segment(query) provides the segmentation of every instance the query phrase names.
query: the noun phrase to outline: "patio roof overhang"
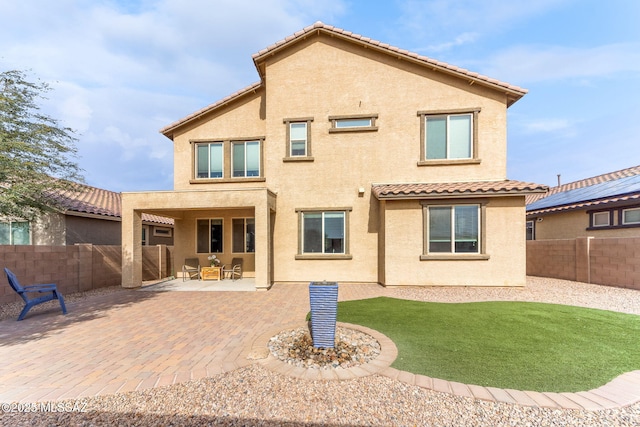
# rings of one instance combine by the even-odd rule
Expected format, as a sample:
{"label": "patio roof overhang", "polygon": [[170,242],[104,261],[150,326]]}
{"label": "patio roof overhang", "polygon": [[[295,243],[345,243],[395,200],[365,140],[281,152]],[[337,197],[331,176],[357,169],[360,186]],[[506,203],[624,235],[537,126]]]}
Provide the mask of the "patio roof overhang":
{"label": "patio roof overhang", "polygon": [[220,209],[239,209],[266,205],[270,211],[276,211],[276,194],[266,188],[225,188],[223,189],[189,190],[141,192],[132,192],[122,193],[123,203],[134,210],[154,215],[159,215],[175,219],[182,219],[186,211]]}
{"label": "patio roof overhang", "polygon": [[487,181],[444,183],[410,183],[388,184],[372,184],[372,191],[377,200],[439,199],[448,198],[489,197],[520,196],[525,196],[532,193],[547,193],[548,187],[544,185],[511,180],[503,180],[499,181]]}

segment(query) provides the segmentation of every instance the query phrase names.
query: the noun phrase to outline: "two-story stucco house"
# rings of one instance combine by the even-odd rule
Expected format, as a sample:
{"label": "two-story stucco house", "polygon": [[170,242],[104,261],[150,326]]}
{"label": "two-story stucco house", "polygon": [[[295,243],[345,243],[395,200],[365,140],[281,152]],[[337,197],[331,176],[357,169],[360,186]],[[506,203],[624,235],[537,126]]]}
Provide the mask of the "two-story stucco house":
{"label": "two-story stucco house", "polygon": [[323,280],[387,285],[434,285],[523,286],[525,282],[525,195],[546,190],[542,185],[506,180],[507,108],[527,92],[523,89],[318,22],[252,56],[261,81],[161,129],[163,134],[174,142],[174,191],[123,194],[123,287],[135,287],[141,284],[141,213],[153,214],[175,218],[175,266],[196,255],[203,265],[212,253],[227,263],[234,257],[243,257],[245,276],[254,276],[256,289],[267,289],[275,283]]}

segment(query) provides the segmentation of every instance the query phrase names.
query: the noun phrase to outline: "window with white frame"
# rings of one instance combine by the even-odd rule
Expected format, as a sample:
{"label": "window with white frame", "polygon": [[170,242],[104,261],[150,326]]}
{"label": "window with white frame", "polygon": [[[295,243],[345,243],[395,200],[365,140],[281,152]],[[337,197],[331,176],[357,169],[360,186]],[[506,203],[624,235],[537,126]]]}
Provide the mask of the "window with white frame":
{"label": "window with white frame", "polygon": [[462,205],[435,205],[427,206],[427,231],[427,253],[431,254],[452,253],[450,254],[465,253],[473,253],[477,254],[481,252],[480,243],[480,205],[476,204]]}
{"label": "window with white frame", "polygon": [[287,118],[283,119],[283,122],[286,126],[286,153],[283,160],[288,162],[303,161],[313,161],[311,145],[311,124],[315,118],[312,117],[306,117],[302,118]]}
{"label": "window with white frame", "polygon": [[25,221],[10,221],[6,222],[0,222],[0,244],[5,245],[27,245],[31,244],[30,222]]}
{"label": "window with white frame", "polygon": [[610,218],[611,220],[611,214],[608,210],[604,212],[594,212],[592,215],[593,227],[606,227],[611,225]]}
{"label": "window with white frame", "polygon": [[196,178],[223,178],[223,167],[224,161],[223,146],[223,142],[215,142],[211,143],[196,143]]}
{"label": "window with white frame", "polygon": [[426,160],[439,159],[467,159],[472,157],[472,114],[462,114],[460,115],[430,116],[425,117],[425,133],[426,155]]}
{"label": "window with white frame", "polygon": [[307,143],[308,127],[307,122],[293,122],[289,124],[289,143],[290,149],[289,156],[293,157],[302,156],[307,156]]}
{"label": "window with white frame", "polygon": [[232,251],[235,253],[251,253],[255,252],[255,218],[232,218]]}
{"label": "window with white frame", "polygon": [[197,219],[196,226],[197,253],[223,253],[223,219]]}
{"label": "window with white frame", "polygon": [[234,141],[232,144],[232,177],[260,177],[260,141]]}
{"label": "window with white frame", "polygon": [[622,209],[622,225],[635,225],[640,224],[640,208],[631,208],[627,209]]}

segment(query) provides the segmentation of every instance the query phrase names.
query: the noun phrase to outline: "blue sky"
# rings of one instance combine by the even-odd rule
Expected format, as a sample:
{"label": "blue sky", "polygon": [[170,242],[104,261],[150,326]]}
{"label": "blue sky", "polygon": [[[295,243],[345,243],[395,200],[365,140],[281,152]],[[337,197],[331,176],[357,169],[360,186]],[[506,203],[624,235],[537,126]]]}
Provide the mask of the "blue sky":
{"label": "blue sky", "polygon": [[0,70],[25,69],[33,79],[45,80],[53,87],[44,106],[45,112],[78,132],[79,161],[88,184],[113,191],[173,189],[173,143],[158,132],[160,128],[259,80],[250,55],[318,20],[347,30],[528,89],[529,93],[509,109],[508,178],[555,186],[559,173],[564,183],[640,164],[640,2],[635,0],[414,0],[382,1],[316,0],[118,0],[24,0],[0,2]]}

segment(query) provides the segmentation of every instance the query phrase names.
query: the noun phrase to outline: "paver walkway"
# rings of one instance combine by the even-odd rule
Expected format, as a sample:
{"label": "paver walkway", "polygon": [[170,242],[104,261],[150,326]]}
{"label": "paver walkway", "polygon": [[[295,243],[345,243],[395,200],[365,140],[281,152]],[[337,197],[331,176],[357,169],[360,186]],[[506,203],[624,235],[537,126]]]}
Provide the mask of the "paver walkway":
{"label": "paver walkway", "polygon": [[[151,388],[212,376],[254,363],[261,363],[268,368],[306,380],[311,379],[346,379],[376,373],[430,389],[488,400],[546,407],[587,409],[592,410],[628,405],[640,400],[640,371],[628,373],[595,390],[578,393],[539,393],[474,386],[440,380],[397,370],[389,367],[395,356],[395,346],[383,336],[377,335],[383,346],[383,354],[373,363],[354,368],[324,372],[293,368],[263,353],[267,340],[281,330],[300,325],[309,309],[307,287],[299,285],[277,285],[268,292],[149,292],[131,290],[91,297],[68,303],[69,315],[61,316],[58,308],[42,313],[33,313],[20,323],[12,319],[0,321],[0,402],[29,402],[78,398]],[[394,295],[394,290],[374,285],[340,285],[340,299],[345,300]]]}

